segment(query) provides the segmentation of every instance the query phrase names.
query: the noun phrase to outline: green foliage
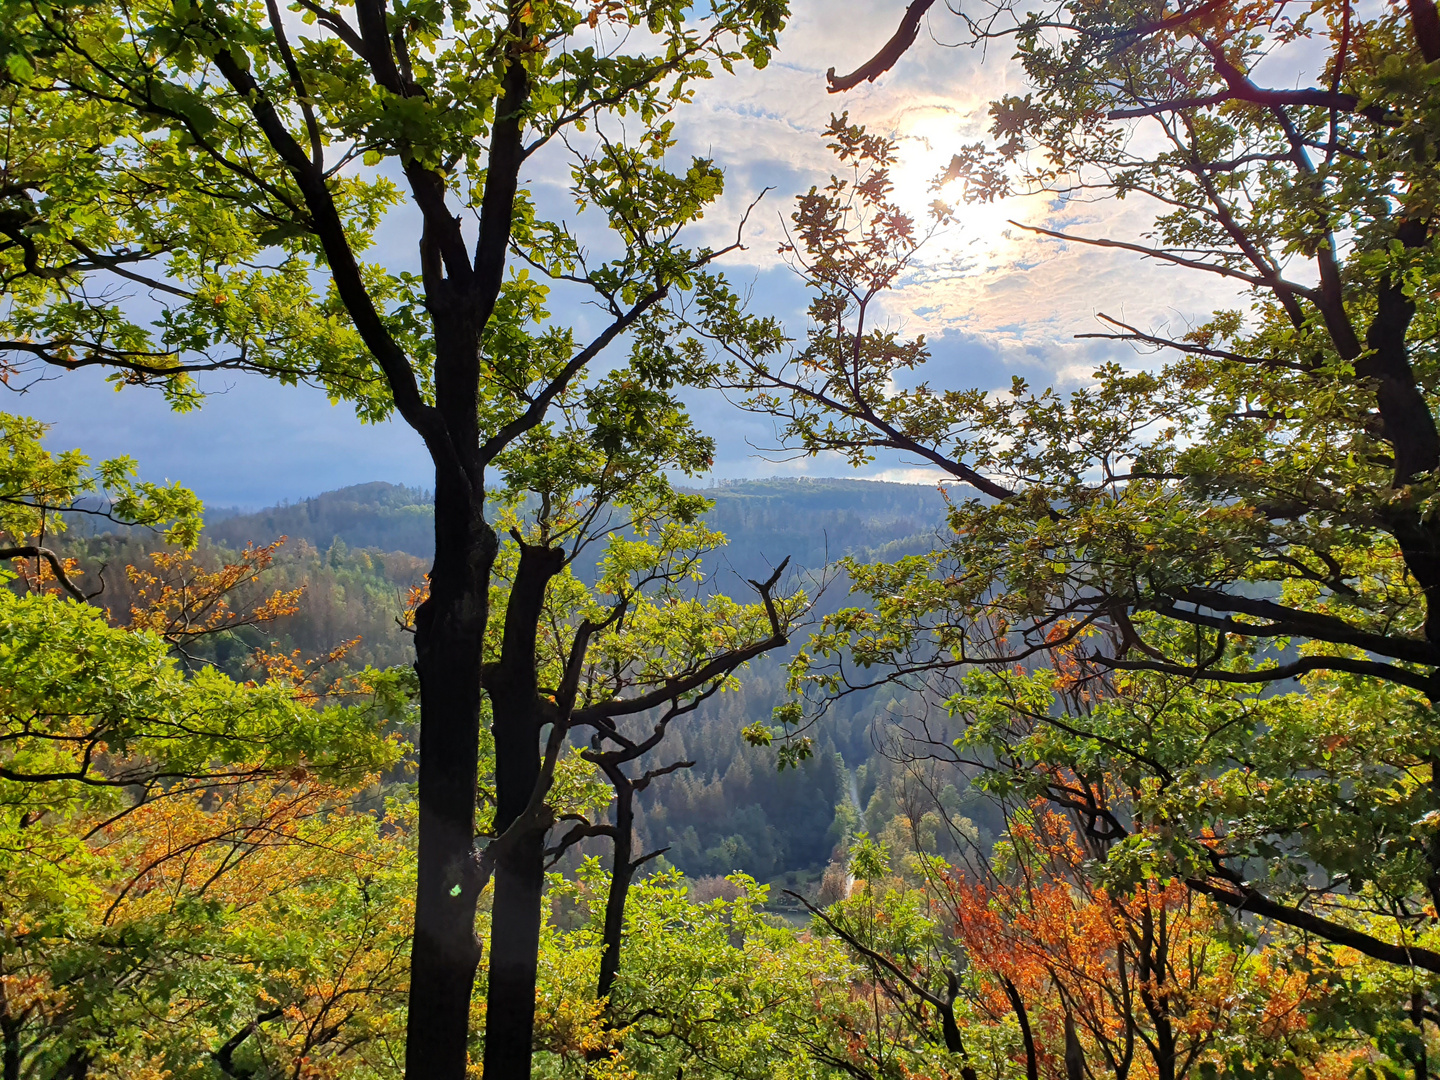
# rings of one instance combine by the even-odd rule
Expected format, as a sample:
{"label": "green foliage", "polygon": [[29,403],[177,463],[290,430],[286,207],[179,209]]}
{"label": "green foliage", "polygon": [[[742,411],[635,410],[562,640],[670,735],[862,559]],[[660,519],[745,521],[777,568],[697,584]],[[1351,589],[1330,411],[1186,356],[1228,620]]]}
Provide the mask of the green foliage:
{"label": "green foliage", "polygon": [[325,1058],[346,1077],[390,1077],[403,1014],[413,861],[402,816],[347,811],[344,791],[294,781],[279,783],[226,783],[205,797],[189,792],[158,798],[121,817],[49,812],[41,825],[16,833],[9,822],[4,866],[7,924],[0,938],[0,979],[4,979],[7,1046],[38,1076],[62,1075],[80,1065],[93,1077],[204,1078],[300,1066],[306,1059]]}
{"label": "green foliage", "polygon": [[[5,11],[7,182],[0,216],[7,299],[8,363],[98,364],[114,368],[116,383],[156,383],[180,409],[199,402],[193,373],[221,368],[259,371],[286,383],[310,378],[373,421],[395,407],[386,379],[356,325],[377,315],[428,396],[434,355],[420,276],[363,263],[356,269],[370,297],[363,303],[334,283],[329,213],[352,253],[369,248],[377,226],[404,198],[390,175],[423,170],[463,206],[481,206],[506,57],[520,49],[529,87],[520,120],[538,151],[568,131],[596,130],[602,145],[574,155],[574,199],[607,217],[627,251],[591,267],[564,223],[540,220],[522,190],[513,231],[523,256],[549,272],[586,275],[612,302],[630,305],[645,286],[685,285],[693,257],[675,244],[676,233],[720,194],[720,174],[706,161],[672,174],[663,159],[673,140],[668,114],[718,67],[766,63],[787,8],[780,2],[591,6],[548,2],[530,4],[517,19],[485,5],[418,5],[392,14],[398,69],[372,72],[348,12],[295,4],[304,25],[287,29],[262,7],[151,4],[135,10],[59,5]],[[544,287],[521,270],[505,283],[486,334],[486,414],[511,419],[526,406],[524,387],[551,379],[572,358],[568,332],[529,333],[525,325],[543,320]],[[247,80],[300,133],[292,155],[261,130],[238,83]],[[78,289],[101,281],[152,285],[159,316],[145,323],[120,291]],[[317,195],[293,165],[308,150],[325,193]],[[633,144],[604,138],[613,118],[637,126]],[[616,33],[638,48],[612,47]]]}
{"label": "green foliage", "polygon": [[0,722],[3,726],[6,758],[0,774],[6,784],[41,782],[60,799],[93,798],[90,791],[110,792],[123,803],[126,789],[169,784],[238,765],[264,773],[301,765],[332,781],[393,765],[398,748],[394,741],[375,738],[376,717],[402,708],[412,687],[402,672],[360,674],[373,704],[313,709],[297,693],[301,688],[281,682],[239,683],[209,667],[187,674],[170,654],[170,645],[154,634],[111,628],[98,609],[50,594],[19,595],[0,588]]}
{"label": "green foliage", "polygon": [[[53,591],[27,588],[9,571],[0,572],[0,955],[0,1051],[11,1069],[37,1076],[207,1077],[278,1062],[294,1068],[316,1052],[337,1055],[356,1078],[388,1075],[383,1042],[395,1039],[408,945],[408,901],[413,879],[402,807],[367,814],[359,801],[380,775],[401,765],[415,688],[413,671],[367,669],[317,688],[298,665],[261,680],[238,681],[215,667],[182,665],[172,640],[150,629],[113,626],[104,611]],[[132,462],[120,458],[92,471],[79,451],[52,456],[39,445],[40,424],[4,416],[5,528],[18,539],[60,532],[80,496],[102,493],[109,501],[91,509],[110,521],[173,525],[165,538],[194,544],[200,504],[186,490],[134,483]]]}
{"label": "green foliage", "polygon": [[575,924],[573,929],[548,928],[541,1016],[545,1052],[537,1060],[539,1075],[574,1075],[598,1049],[601,1062],[630,1076],[674,1075],[806,1078],[833,1075],[815,1057],[812,1046],[823,1037],[814,1005],[832,1001],[854,971],[847,958],[828,942],[804,939],[763,913],[767,889],[741,874],[728,878],[731,896],[700,901],[689,893],[682,878],[672,871],[652,874],[634,887],[627,910],[627,959],[610,1001],[614,1028],[608,1032],[574,1005],[592,987],[603,921],[606,874],[591,860],[572,881],[551,879],[551,902]]}
{"label": "green foliage", "polygon": [[163,528],[166,541],[190,548],[198,542],[202,507],[197,497],[177,484],[165,486],[136,480],[136,463],[129,457],[112,458],[92,467],[89,457],[75,450],[52,454],[41,443],[47,426],[25,417],[0,412],[0,542],[18,546],[66,530],[65,512],[78,510],[120,523]]}

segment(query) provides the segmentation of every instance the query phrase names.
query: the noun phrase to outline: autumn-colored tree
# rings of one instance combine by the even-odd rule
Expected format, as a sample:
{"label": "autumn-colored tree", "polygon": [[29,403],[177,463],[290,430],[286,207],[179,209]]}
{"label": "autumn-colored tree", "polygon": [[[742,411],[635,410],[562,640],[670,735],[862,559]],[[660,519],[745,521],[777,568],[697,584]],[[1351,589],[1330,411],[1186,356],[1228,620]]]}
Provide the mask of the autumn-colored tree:
{"label": "autumn-colored tree", "polygon": [[856,1077],[935,1069],[969,1078],[1002,1074],[1072,1080],[1082,1077],[1339,1076],[1365,1054],[1353,1031],[1312,1026],[1310,1013],[1329,1004],[1327,983],[1282,943],[1236,931],[1222,907],[1199,897],[1178,881],[1104,885],[1094,876],[1091,851],[1069,817],[1043,805],[1017,814],[992,863],[977,876],[933,857],[921,860],[925,878],[918,888],[895,875],[883,847],[862,839],[851,863],[858,880],[852,897],[824,909],[811,906],[817,932],[843,943],[868,976],[853,983],[850,1009],[827,1001],[818,1030],[829,1034],[816,1053]]}
{"label": "autumn-colored tree", "polygon": [[1231,1053],[1277,1065],[1312,1048],[1291,1038],[1306,1033],[1305,1008],[1311,989],[1303,972],[1273,969],[1271,958],[1257,955],[1226,927],[1222,912],[1179,882],[1142,881],[1130,887],[1098,884],[1083,865],[1091,856],[1069,819],[1044,806],[1014,820],[991,882],[973,882],[952,873],[941,874],[936,885],[978,981],[980,1007],[994,1019],[1013,1012],[1022,1032],[1027,1075],[1074,1076],[1092,1060],[1092,1071],[1120,1079],[1132,1076],[1176,1080],[1197,1073],[1203,1061],[1226,1068]]}
{"label": "autumn-colored tree", "polygon": [[262,625],[296,612],[302,588],[274,592],[251,607],[236,609],[235,591],[258,584],[260,576],[273,564],[275,552],[284,543],[282,539],[258,548],[249,544],[235,563],[228,563],[213,571],[196,564],[192,550],[154,552],[151,556],[151,568],[126,567],[126,574],[137,595],[130,609],[130,626],[150,630],[177,646],[184,641],[207,635],[232,631],[238,627]]}
{"label": "autumn-colored tree", "polygon": [[405,824],[347,807],[357,793],[296,769],[290,777],[236,782],[151,799],[124,815],[49,811],[41,824],[20,832],[5,864],[5,929],[0,941],[0,1034],[15,1075],[83,1077],[239,1076],[392,1076],[401,1047],[413,856]]}
{"label": "autumn-colored tree", "polygon": [[[399,1006],[408,976],[406,903],[413,874],[409,822],[391,821],[355,803],[404,753],[399,727],[414,693],[408,673],[367,671],[336,679],[320,666],[270,663],[259,679],[239,683],[210,666],[182,667],[175,649],[201,634],[272,620],[293,605],[293,595],[272,595],[252,611],[232,607],[234,590],[256,578],[270,552],[252,552],[242,563],[213,573],[194,570],[185,548],[156,558],[162,578],[133,571],[145,586],[126,626],[112,625],[102,609],[75,598],[81,568],[51,545],[33,543],[50,574],[33,572],[27,549],[24,579],[7,571],[0,592],[0,1005],[0,1059],[7,1077],[155,1076],[260,1075],[256,1060],[295,1076],[321,1076],[343,1067],[357,1076],[397,1049]],[[6,528],[15,536],[37,540],[63,532],[62,511],[96,513],[137,524],[170,522],[169,539],[193,540],[200,504],[184,489],[148,487],[132,481],[133,465],[108,463],[96,476],[80,453],[52,456],[38,444],[39,426],[6,417]],[[108,502],[84,504],[103,485]]]}

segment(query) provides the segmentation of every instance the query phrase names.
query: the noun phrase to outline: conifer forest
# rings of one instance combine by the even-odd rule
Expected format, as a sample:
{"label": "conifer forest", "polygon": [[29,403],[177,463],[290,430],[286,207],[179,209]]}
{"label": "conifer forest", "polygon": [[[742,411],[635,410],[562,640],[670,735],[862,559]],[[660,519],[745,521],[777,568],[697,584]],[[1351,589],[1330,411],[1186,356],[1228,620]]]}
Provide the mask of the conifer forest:
{"label": "conifer forest", "polygon": [[1440,16],[1432,0],[535,0],[0,0],[0,1080],[1430,1080],[1440,1067]]}

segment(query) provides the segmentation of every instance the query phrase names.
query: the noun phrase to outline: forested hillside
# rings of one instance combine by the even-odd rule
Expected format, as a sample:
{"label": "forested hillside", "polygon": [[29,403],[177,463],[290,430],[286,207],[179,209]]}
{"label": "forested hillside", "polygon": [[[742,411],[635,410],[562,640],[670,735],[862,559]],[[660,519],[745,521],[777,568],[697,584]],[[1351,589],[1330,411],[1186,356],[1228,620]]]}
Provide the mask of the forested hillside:
{"label": "forested hillside", "polygon": [[[890,558],[910,550],[926,550],[945,515],[945,501],[937,486],[836,479],[776,479],[726,482],[697,492],[715,504],[704,517],[729,540],[720,563],[750,577],[788,556],[796,566],[817,569],[843,555]],[[327,551],[338,538],[346,547],[402,552],[429,559],[435,551],[430,493],[375,481],[252,513],[227,512],[221,520],[208,522],[205,536],[214,545],[238,549],[251,542],[265,543],[283,535]]]}
{"label": "forested hillside", "polygon": [[[783,666],[790,653],[754,660],[738,687],[706,703],[686,721],[666,753],[674,760],[694,760],[694,767],[657,781],[637,800],[636,842],[647,850],[666,848],[665,859],[695,879],[743,872],[766,882],[780,877],[812,889],[838,846],[860,828],[880,834],[898,816],[895,769],[876,751],[874,721],[898,705],[890,693],[862,695],[843,703],[819,739],[816,755],[794,771],[777,772],[774,752],[747,744],[741,731],[756,722],[766,723],[785,695]],[[408,596],[423,583],[433,548],[433,520],[426,492],[373,482],[253,513],[227,515],[205,527],[194,561],[213,568],[241,557],[247,545],[281,544],[248,594],[303,590],[295,611],[262,626],[240,627],[191,646],[193,659],[213,661],[238,678],[253,673],[254,650],[317,655],[349,643],[348,663],[384,667],[412,662],[413,646],[403,623]],[[799,577],[817,583],[827,580],[826,568],[845,555],[867,561],[930,549],[944,521],[947,503],[936,487],[867,481],[778,479],[724,483],[699,492],[715,504],[704,516],[729,542],[705,562],[715,587],[735,589],[788,556]],[[89,564],[145,565],[149,530],[100,533],[82,516],[72,522]],[[113,571],[98,602],[120,614],[137,602],[137,583]],[[814,611],[832,610],[847,599],[847,578],[831,575]]]}
{"label": "forested hillside", "polygon": [[207,523],[206,536],[211,543],[238,549],[251,542],[266,543],[283,536],[306,541],[313,547],[327,551],[337,538],[349,547],[403,552],[420,557],[434,556],[434,523],[429,492],[376,482],[324,493],[297,503],[268,508],[255,513],[228,513],[223,519]]}

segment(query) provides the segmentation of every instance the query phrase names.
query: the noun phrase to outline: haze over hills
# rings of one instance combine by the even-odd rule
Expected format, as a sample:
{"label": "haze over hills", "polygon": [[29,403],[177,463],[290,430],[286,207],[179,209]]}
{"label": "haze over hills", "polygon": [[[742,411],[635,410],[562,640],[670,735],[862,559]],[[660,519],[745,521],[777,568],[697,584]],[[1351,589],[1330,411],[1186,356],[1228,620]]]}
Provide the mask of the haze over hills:
{"label": "haze over hills", "polygon": [[[891,555],[911,541],[918,551],[944,519],[946,504],[935,486],[860,480],[779,478],[764,480],[723,482],[702,492],[716,504],[706,519],[730,539],[721,563],[747,576],[788,556],[794,565],[815,569],[847,553],[864,556]],[[217,545],[242,548],[246,542],[266,543],[282,535],[326,550],[338,539],[347,547],[403,552],[425,559],[433,555],[433,530],[430,494],[423,490],[373,481],[254,512],[224,516],[207,524],[206,537]]]}

